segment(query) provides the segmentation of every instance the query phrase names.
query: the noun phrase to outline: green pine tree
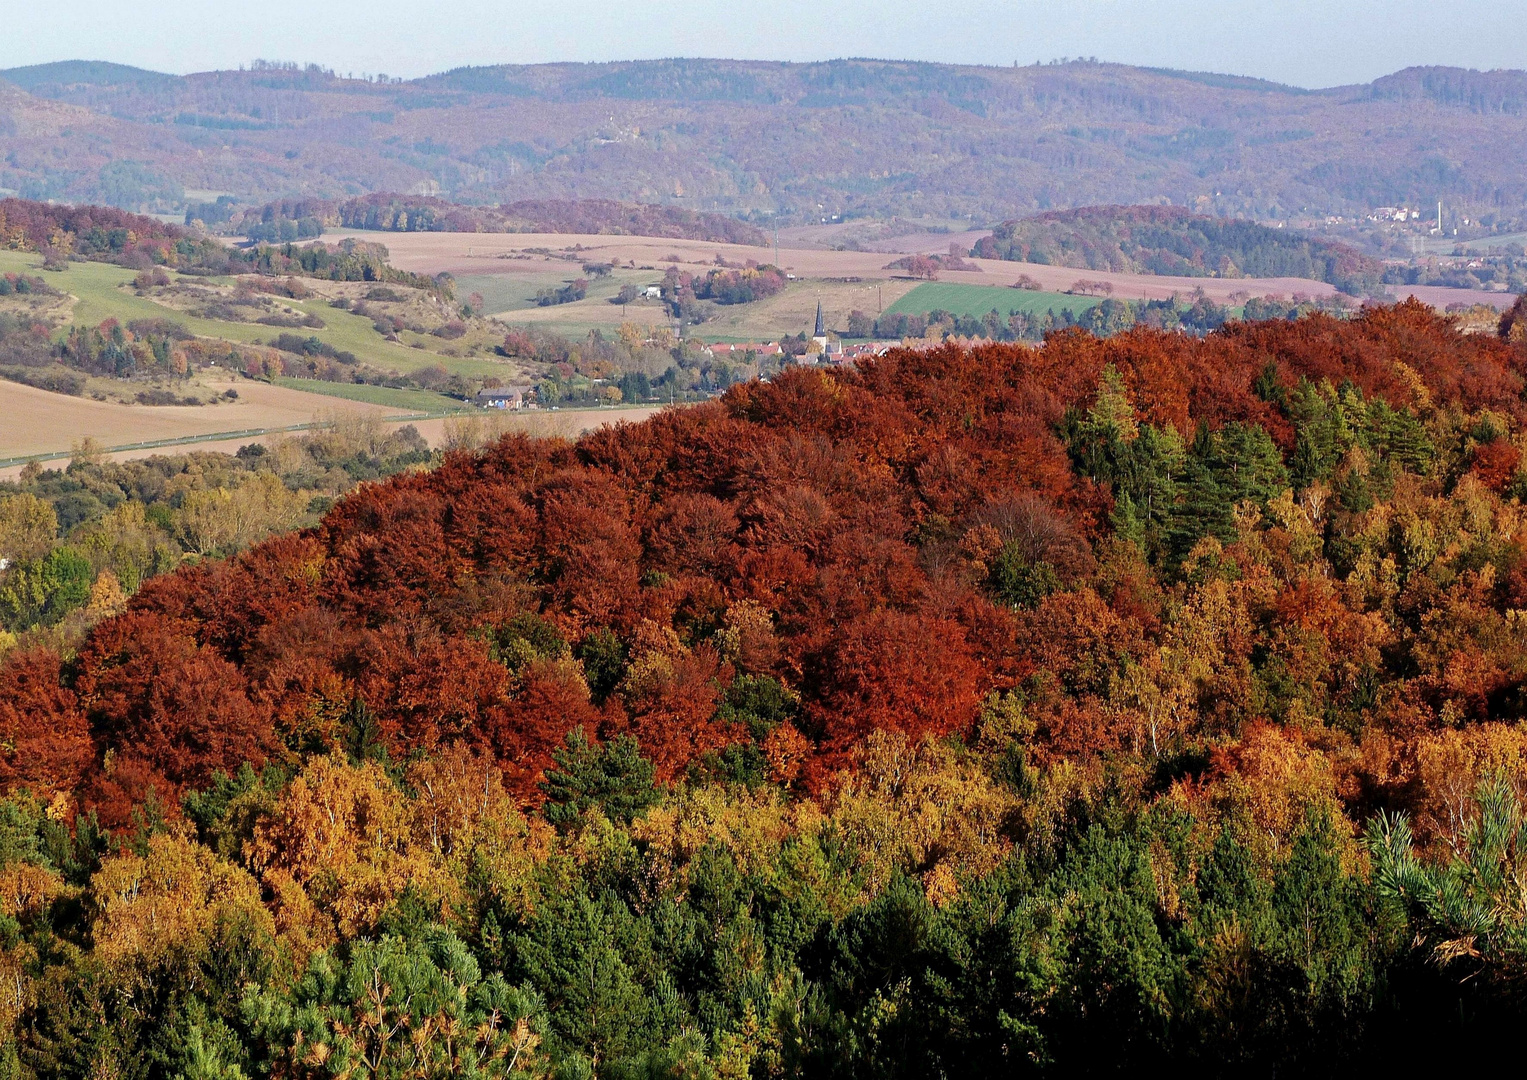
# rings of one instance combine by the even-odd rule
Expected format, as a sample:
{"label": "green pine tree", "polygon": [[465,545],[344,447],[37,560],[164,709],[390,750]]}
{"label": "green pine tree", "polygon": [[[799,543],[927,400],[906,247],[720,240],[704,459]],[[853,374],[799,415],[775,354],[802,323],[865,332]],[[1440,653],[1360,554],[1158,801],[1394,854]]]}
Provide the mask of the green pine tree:
{"label": "green pine tree", "polygon": [[582,727],[568,731],[564,746],[553,752],[554,768],[547,770],[542,788],[548,798],[543,811],[548,822],[564,826],[574,823],[589,809],[597,806],[612,821],[628,823],[657,801],[660,794],[654,782],[655,771],[652,762],[642,756],[636,738],[623,735],[603,745],[591,745]]}
{"label": "green pine tree", "polygon": [[515,953],[525,977],[547,1000],[552,1027],[563,1052],[573,1051],[586,1055],[597,1071],[602,1063],[613,1061],[636,1049],[635,1040],[645,1025],[650,1006],[647,997],[619,947],[622,937],[629,935],[631,918],[623,904],[612,896],[596,901],[580,891],[569,897],[553,901],[538,912],[530,927],[516,941]]}

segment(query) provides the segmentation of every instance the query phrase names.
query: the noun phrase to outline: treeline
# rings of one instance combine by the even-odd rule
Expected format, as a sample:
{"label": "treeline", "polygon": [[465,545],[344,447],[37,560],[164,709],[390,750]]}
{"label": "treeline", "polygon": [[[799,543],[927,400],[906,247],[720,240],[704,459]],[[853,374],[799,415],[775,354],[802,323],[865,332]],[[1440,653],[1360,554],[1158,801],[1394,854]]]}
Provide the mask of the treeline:
{"label": "treeline", "polygon": [[42,389],[74,395],[82,393],[85,385],[83,375],[67,370],[59,362],[58,347],[51,337],[51,326],[7,312],[0,312],[0,378]]}
{"label": "treeline", "polygon": [[21,295],[33,295],[43,297],[62,295],[50,286],[43,278],[22,273],[8,272],[0,275],[0,296]]}
{"label": "treeline", "polygon": [[720,268],[707,271],[703,278],[694,279],[690,283],[697,298],[711,300],[724,305],[749,303],[776,295],[785,288],[787,281],[784,271],[772,265],[750,265],[740,268]]}
{"label": "treeline", "polygon": [[184,229],[153,218],[103,206],[74,206],[10,198],[0,200],[0,245],[15,250],[38,252],[44,256],[44,265],[59,265],[71,255],[81,258],[144,265],[173,263],[186,258],[193,259],[207,246]]}
{"label": "treeline", "polygon": [[924,313],[887,313],[876,317],[857,310],[849,312],[845,335],[851,338],[892,340],[954,336],[1004,342],[1039,341],[1055,331],[1078,328],[1103,338],[1138,327],[1180,331],[1200,335],[1219,329],[1236,317],[1249,321],[1296,318],[1318,312],[1346,318],[1353,308],[1341,298],[1322,301],[1257,297],[1247,299],[1239,309],[1216,303],[1200,292],[1192,297],[1175,296],[1166,300],[1130,301],[1109,298],[1079,311],[1064,308],[1039,314],[1012,309],[1005,318],[995,308],[980,317],[937,309]]}
{"label": "treeline", "polygon": [[142,270],[158,266],[206,276],[251,273],[274,276],[298,275],[338,281],[371,281],[397,283],[438,293],[449,299],[453,294],[449,275],[424,276],[396,269],[389,264],[386,246],[346,238],[336,245],[284,243],[280,245],[260,243],[247,248],[232,248],[182,227],[104,207],[69,207],[14,199],[0,200],[0,243],[17,250],[36,251],[44,256],[44,268],[59,268],[69,257],[108,262]]}
{"label": "treeline", "polygon": [[1069,266],[1096,270],[1181,276],[1250,277],[1297,277],[1326,282],[1355,297],[1382,293],[1383,263],[1343,244],[1244,221],[1213,218],[1172,206],[1100,206],[1050,212],[1002,223],[971,252],[979,257]]}
{"label": "treeline", "polygon": [[[449,274],[439,274],[432,277],[397,269],[389,264],[387,247],[377,243],[345,238],[337,244],[313,243],[298,245],[288,243],[278,246],[262,244],[243,250],[226,248],[228,264],[241,270],[269,276],[295,275],[337,281],[392,283],[436,293],[449,300],[454,297],[454,286]],[[203,260],[201,268],[208,272],[217,272],[214,260]]]}
{"label": "treeline", "polygon": [[538,307],[552,306],[575,302],[583,299],[587,296],[588,280],[580,278],[565,283],[558,287],[548,287],[537,290],[534,300]]}
{"label": "treeline", "polygon": [[898,1076],[1083,1073],[1148,1068],[1321,1073],[1506,1049],[1523,1019],[1521,788],[1527,784],[1527,560],[1519,540],[1527,477],[1521,304],[1496,336],[1467,333],[1420,304],[1357,313],[1229,324],[1205,338],[1138,327],[1104,340],[1073,328],[1028,345],[900,350],[839,370],[794,367],[701,404],[563,442],[517,437],[349,492],[315,526],[147,579],[123,607],[64,644],[29,631],[0,665],[0,871],[8,1070],[30,1076]]}
{"label": "treeline", "polygon": [[248,378],[267,380],[280,376],[343,383],[426,390],[462,400],[470,400],[484,385],[484,380],[451,373],[442,365],[436,363],[405,374],[363,363],[352,352],[335,348],[315,336],[305,338],[296,333],[283,333],[269,343],[273,351],[263,351],[247,358],[242,369]]}
{"label": "treeline", "polygon": [[[180,325],[164,318],[133,320],[124,326],[113,317],[96,326],[73,326],[57,337],[53,326],[0,312],[0,378],[70,395],[83,394],[88,376],[175,383],[214,363],[235,371],[251,357],[265,350],[208,339],[195,339]],[[174,396],[156,397],[151,389],[139,397],[144,404],[192,404]]]}
{"label": "treeline", "polygon": [[335,227],[405,232],[431,231],[501,233],[562,233],[632,235],[764,246],[768,241],[762,229],[728,216],[660,205],[630,203],[604,199],[564,199],[524,200],[495,206],[464,206],[437,197],[376,193],[345,200],[297,199],[278,200],[245,214],[243,227],[251,239],[260,239],[249,229],[300,228],[302,222],[311,222],[310,228]]}
{"label": "treeline", "polygon": [[[672,316],[689,324],[700,324],[713,317],[715,305],[730,305],[753,302],[776,295],[784,289],[787,283],[786,273],[773,265],[759,265],[751,263],[742,267],[717,267],[700,276],[670,265],[659,285],[661,300]],[[634,299],[634,289],[623,301]]]}
{"label": "treeline", "polygon": [[761,247],[769,242],[762,228],[724,214],[695,211],[677,207],[601,199],[533,199],[507,203],[500,208],[517,232],[582,233],[645,236],[738,244]]}
{"label": "treeline", "polygon": [[977,265],[968,262],[952,250],[947,254],[918,254],[908,255],[887,264],[883,269],[890,270],[903,270],[906,275],[921,279],[934,280],[940,271],[969,271],[980,272],[981,268]]}
{"label": "treeline", "polygon": [[1463,289],[1478,289],[1496,286],[1516,295],[1527,291],[1527,259],[1523,258],[1522,244],[1507,245],[1507,253],[1474,257],[1459,257],[1420,260],[1408,265],[1388,265],[1382,278],[1386,284],[1438,286]]}
{"label": "treeline", "polygon": [[177,345],[192,340],[192,336],[177,324],[165,319],[134,320],[125,327],[111,318],[97,327],[72,326],[66,338],[58,345],[56,355],[66,365],[89,374],[129,378],[145,370],[164,375],[187,375],[192,367],[183,350],[176,350]]}
{"label": "treeline", "polygon": [[324,227],[318,219],[309,217],[298,219],[280,219],[248,225],[244,231],[248,239],[257,243],[287,243],[299,240],[316,238],[323,235]]}

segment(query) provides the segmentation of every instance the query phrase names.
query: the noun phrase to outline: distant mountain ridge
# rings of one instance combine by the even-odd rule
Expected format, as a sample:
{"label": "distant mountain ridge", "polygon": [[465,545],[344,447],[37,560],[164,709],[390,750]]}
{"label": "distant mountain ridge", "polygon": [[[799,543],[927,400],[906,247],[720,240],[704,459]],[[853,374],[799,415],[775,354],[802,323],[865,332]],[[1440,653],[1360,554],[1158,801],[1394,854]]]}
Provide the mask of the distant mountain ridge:
{"label": "distant mountain ridge", "polygon": [[0,71],[0,187],[34,198],[95,201],[171,213],[194,193],[229,192],[248,204],[297,195],[336,200],[381,191],[413,192],[479,205],[593,198],[666,205],[782,223],[893,215],[993,221],[1085,205],[1167,202],[1213,216],[1262,220],[1361,214],[1381,205],[1446,206],[1451,213],[1505,223],[1527,221],[1527,72],[1414,67],[1364,85],[1311,91],[1233,75],[1155,70],[1089,62],[1005,68],[866,60],[808,63],[677,59],[650,61],[462,68],[410,81],[367,81],[289,64],[174,76],[103,62],[74,61]]}
{"label": "distant mountain ridge", "polygon": [[1443,67],[1412,67],[1377,80],[1369,86],[1374,99],[1403,101],[1425,99],[1442,105],[1463,108],[1476,113],[1520,116],[1527,111],[1527,71],[1505,70],[1483,72]]}

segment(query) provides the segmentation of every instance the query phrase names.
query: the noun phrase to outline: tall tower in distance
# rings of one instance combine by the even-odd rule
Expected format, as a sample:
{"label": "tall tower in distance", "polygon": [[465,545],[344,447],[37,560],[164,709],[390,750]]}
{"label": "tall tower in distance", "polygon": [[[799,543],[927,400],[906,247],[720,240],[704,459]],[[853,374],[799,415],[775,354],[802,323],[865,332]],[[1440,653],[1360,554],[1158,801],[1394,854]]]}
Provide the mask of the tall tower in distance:
{"label": "tall tower in distance", "polygon": [[817,362],[821,359],[825,359],[828,354],[835,351],[834,347],[836,343],[830,342],[825,327],[825,323],[821,300],[819,298],[817,306],[816,316],[812,340],[808,348],[808,354],[812,359],[808,362]]}

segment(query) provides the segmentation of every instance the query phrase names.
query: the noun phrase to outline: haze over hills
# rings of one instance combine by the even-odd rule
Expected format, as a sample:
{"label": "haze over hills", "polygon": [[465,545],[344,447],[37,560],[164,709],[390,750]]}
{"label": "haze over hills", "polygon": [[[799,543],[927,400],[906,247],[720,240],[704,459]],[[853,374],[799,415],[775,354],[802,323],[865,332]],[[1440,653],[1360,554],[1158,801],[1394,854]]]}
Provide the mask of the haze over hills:
{"label": "haze over hills", "polygon": [[1042,210],[1103,203],[1169,202],[1224,217],[1315,220],[1391,205],[1444,206],[1449,219],[1504,229],[1527,216],[1527,72],[1414,67],[1363,85],[1311,91],[1253,79],[1085,62],[1006,68],[858,60],[805,64],[713,60],[463,68],[408,82],[351,79],[314,67],[280,66],[173,76],[113,64],[76,61],[0,71],[0,187],[36,198],[101,202],[173,212],[193,193],[226,192],[251,201],[296,194],[326,197],[409,190],[483,204],[534,198],[599,197],[672,204],[790,223],[855,216],[967,217],[986,223]]}

